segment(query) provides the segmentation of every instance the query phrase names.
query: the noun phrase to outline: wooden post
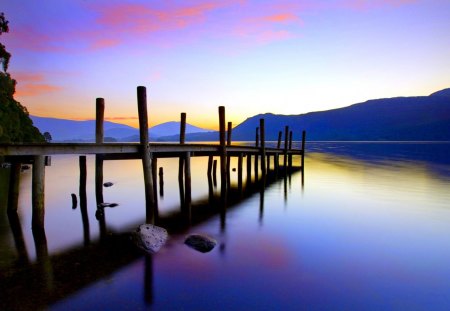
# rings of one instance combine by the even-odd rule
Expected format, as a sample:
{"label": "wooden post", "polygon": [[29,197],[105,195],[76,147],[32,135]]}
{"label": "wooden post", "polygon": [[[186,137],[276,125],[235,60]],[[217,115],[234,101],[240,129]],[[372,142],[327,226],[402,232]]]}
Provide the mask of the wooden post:
{"label": "wooden post", "polygon": [[250,184],[251,180],[251,154],[249,153],[247,153],[247,162],[246,166],[247,174],[247,180],[246,184]]}
{"label": "wooden post", "polygon": [[191,167],[190,162],[191,158],[190,156],[190,152],[186,152],[185,159],[185,167],[184,165],[185,171],[185,203],[188,207],[188,211],[190,211],[191,197]]}
{"label": "wooden post", "polygon": [[[231,177],[230,179],[231,165],[231,160],[230,156],[227,156],[227,184],[228,188],[230,187]],[[228,122],[227,135],[227,146],[231,146],[232,130],[232,122]]]}
{"label": "wooden post", "polygon": [[146,219],[147,223],[154,223],[155,209],[153,193],[153,180],[151,172],[151,162],[149,141],[148,134],[148,126],[147,103],[146,88],[142,86],[137,86],[137,96],[138,106],[139,122],[140,140],[142,157],[144,180],[145,191],[146,205]]}
{"label": "wooden post", "polygon": [[84,245],[90,244],[90,230],[89,219],[87,209],[87,202],[86,185],[87,175],[86,156],[80,156],[79,159],[80,177],[79,184],[79,188],[80,208],[82,220],[83,227]]}
{"label": "wooden post", "polygon": [[158,197],[157,192],[158,194],[157,183],[157,168],[158,170],[157,163],[157,159],[156,157],[152,157],[151,162],[153,185],[153,189],[154,209],[154,213],[155,221],[158,217]]}
{"label": "wooden post", "polygon": [[212,177],[213,161],[213,156],[210,155],[208,158],[208,164],[207,175],[210,177]]}
{"label": "wooden post", "polygon": [[227,180],[227,167],[226,160],[227,160],[226,156],[225,135],[225,107],[223,106],[219,106],[219,120],[220,148],[220,152],[221,180],[221,187],[222,191],[226,190]]}
{"label": "wooden post", "polygon": [[288,145],[288,141],[289,127],[287,126],[285,126],[285,137],[284,154],[284,168],[286,173],[287,165],[287,155]]}
{"label": "wooden post", "polygon": [[217,161],[216,158],[213,162],[213,182],[215,188],[217,185]]}
{"label": "wooden post", "polygon": [[231,145],[232,129],[232,122],[228,122],[227,135],[227,146],[230,146]]}
{"label": "wooden post", "polygon": [[243,159],[243,154],[241,153],[239,153],[238,160],[238,187],[240,194],[242,191],[242,177]]}
{"label": "wooden post", "polygon": [[[292,145],[293,133],[294,132],[290,131],[289,136],[289,150],[292,150]],[[291,153],[288,157],[288,161],[289,169],[293,168],[292,167],[292,155]]]}
{"label": "wooden post", "polygon": [[[95,155],[95,185],[97,205],[103,203],[103,159],[102,155]],[[103,98],[97,98],[96,101],[96,143],[100,144],[104,143],[104,116],[105,102]]]}
{"label": "wooden post", "polygon": [[44,224],[45,208],[44,204],[45,198],[45,160],[44,156],[38,155],[40,156],[34,156],[34,160],[32,172],[32,227],[33,231],[37,230],[42,232],[44,229]]}
{"label": "wooden post", "polygon": [[14,161],[11,166],[10,171],[8,195],[7,209],[8,213],[17,213],[18,201],[19,194],[20,176],[21,163],[19,162]]}
{"label": "wooden post", "polygon": [[164,195],[164,178],[163,167],[159,167],[159,181],[160,193],[160,197],[163,197]]}
{"label": "wooden post", "polygon": [[185,139],[186,123],[186,113],[182,112],[184,113],[181,113],[180,128],[180,144],[184,144],[185,143]]}
{"label": "wooden post", "polygon": [[260,132],[261,150],[261,168],[263,176],[267,175],[266,174],[266,159],[265,140],[265,123],[263,118],[261,119],[260,120]]}
{"label": "wooden post", "polygon": [[302,135],[302,151],[301,162],[302,172],[304,169],[304,165],[305,149],[306,136],[306,132],[307,131],[303,130]]}
{"label": "wooden post", "polygon": [[256,127],[255,136],[255,147],[259,147],[259,127]]}
{"label": "wooden post", "polygon": [[282,148],[281,147],[282,132],[283,131],[279,131],[278,136],[277,150],[278,149]]}
{"label": "wooden post", "polygon": [[[181,113],[180,118],[180,135],[179,140],[180,144],[184,144],[185,143],[185,139],[186,119],[186,113]],[[179,182],[180,184],[184,184],[184,161],[185,161],[183,156],[179,156],[179,170],[178,174]],[[183,188],[183,195],[184,193],[184,186]]]}
{"label": "wooden post", "polygon": [[104,141],[104,115],[105,103],[103,98],[97,98],[96,101],[96,143],[103,143]]}

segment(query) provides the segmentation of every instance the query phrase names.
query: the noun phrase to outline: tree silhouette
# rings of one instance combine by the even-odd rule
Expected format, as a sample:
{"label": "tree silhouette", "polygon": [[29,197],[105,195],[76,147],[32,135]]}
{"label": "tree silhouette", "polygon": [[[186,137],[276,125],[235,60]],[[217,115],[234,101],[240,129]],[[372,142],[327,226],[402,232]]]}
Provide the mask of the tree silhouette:
{"label": "tree silhouette", "polygon": [[[0,61],[2,69],[0,72],[0,142],[44,142],[45,140],[43,136],[35,126],[34,128],[32,121],[29,117],[27,109],[14,99],[14,97],[16,82],[7,71],[11,55],[6,49],[4,45],[0,42]],[[0,35],[9,31],[8,21],[5,19],[4,13],[0,13]]]}
{"label": "tree silhouette", "polygon": [[43,133],[43,135],[45,139],[46,142],[50,142],[52,141],[52,137],[50,133],[47,131]]}

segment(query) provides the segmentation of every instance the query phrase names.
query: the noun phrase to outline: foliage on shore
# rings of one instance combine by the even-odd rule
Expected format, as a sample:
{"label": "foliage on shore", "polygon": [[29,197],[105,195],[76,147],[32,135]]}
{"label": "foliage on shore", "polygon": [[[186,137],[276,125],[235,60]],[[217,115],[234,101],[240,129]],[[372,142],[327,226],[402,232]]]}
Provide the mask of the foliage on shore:
{"label": "foliage on shore", "polygon": [[[16,82],[7,71],[11,55],[6,49],[4,45],[0,42],[0,63],[2,68],[0,70],[0,143],[19,142],[45,142],[44,137],[37,128],[33,126],[33,123],[29,116],[27,109],[14,99],[14,97]],[[0,13],[0,34],[9,32],[8,22],[5,18],[3,13]]]}

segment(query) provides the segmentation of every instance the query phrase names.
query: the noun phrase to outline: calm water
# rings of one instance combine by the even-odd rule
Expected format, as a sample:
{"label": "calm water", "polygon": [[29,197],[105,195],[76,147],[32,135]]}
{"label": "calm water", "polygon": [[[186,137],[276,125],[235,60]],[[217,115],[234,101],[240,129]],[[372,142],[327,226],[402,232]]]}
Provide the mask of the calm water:
{"label": "calm water", "polygon": [[[309,143],[304,176],[299,172],[269,182],[262,192],[246,180],[246,170],[244,165],[243,192],[234,191],[227,201],[230,206],[225,213],[220,213],[219,186],[210,193],[206,174],[207,158],[192,159],[192,217],[180,216],[180,195],[178,185],[178,160],[158,160],[158,166],[164,167],[164,194],[158,196],[160,216],[171,220],[169,241],[157,254],[144,256],[128,240],[127,233],[145,221],[143,180],[140,161],[107,161],[104,166],[104,180],[113,182],[114,186],[104,189],[104,202],[120,203],[118,207],[105,209],[105,223],[99,222],[95,216],[94,157],[87,157],[87,219],[83,222],[80,208],[78,156],[52,156],[52,166],[46,169],[46,239],[34,238],[31,229],[31,171],[24,171],[21,175],[19,214],[16,224],[6,216],[4,198],[0,215],[0,310],[48,309],[53,310],[288,310],[450,310],[450,143]],[[200,253],[183,245],[184,237],[190,233],[207,233],[218,241],[217,247],[209,253]],[[72,209],[71,192],[78,196],[78,208]],[[237,172],[231,172],[232,186],[237,186]]]}

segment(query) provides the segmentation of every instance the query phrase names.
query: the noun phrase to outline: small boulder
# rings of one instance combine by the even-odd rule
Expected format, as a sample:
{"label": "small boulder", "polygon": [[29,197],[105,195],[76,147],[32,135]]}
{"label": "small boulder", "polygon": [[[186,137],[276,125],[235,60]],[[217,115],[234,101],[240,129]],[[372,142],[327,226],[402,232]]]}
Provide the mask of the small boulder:
{"label": "small boulder", "polygon": [[200,252],[205,253],[209,252],[210,251],[215,247],[217,243],[216,240],[204,234],[191,234],[186,238],[184,243],[190,247]]}
{"label": "small boulder", "polygon": [[135,243],[138,247],[147,252],[154,253],[158,252],[162,246],[167,242],[168,236],[166,229],[150,224],[141,225],[134,231],[132,236]]}

